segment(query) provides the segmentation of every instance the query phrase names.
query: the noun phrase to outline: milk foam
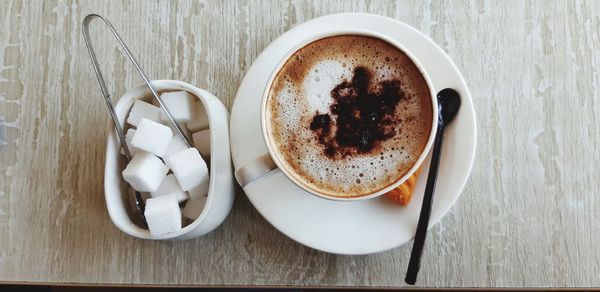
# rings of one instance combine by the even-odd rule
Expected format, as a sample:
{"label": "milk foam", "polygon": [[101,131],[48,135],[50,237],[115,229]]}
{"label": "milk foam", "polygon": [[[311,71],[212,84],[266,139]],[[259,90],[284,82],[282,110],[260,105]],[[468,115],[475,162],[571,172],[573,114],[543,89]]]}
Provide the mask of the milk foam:
{"label": "milk foam", "polygon": [[[325,40],[318,41],[300,50],[300,58],[291,58],[282,69],[278,78],[269,95],[267,117],[270,122],[267,126],[275,147],[287,169],[293,170],[294,176],[310,189],[336,197],[350,197],[366,195],[377,191],[395,182],[411,168],[422,152],[429,135],[432,115],[429,93],[426,83],[412,62],[401,52],[382,41],[368,37],[344,36],[358,41],[358,47],[346,47],[346,42],[323,43],[322,47],[317,45]],[[407,98],[401,99],[395,110],[395,114],[401,121],[395,126],[396,136],[381,142],[368,153],[358,153],[335,159],[325,155],[324,149],[309,126],[312,118],[317,113],[330,113],[330,107],[333,102],[330,91],[337,85],[352,78],[353,71],[356,66],[363,66],[373,73],[373,90],[378,90],[376,85],[385,80],[399,79]],[[302,74],[298,74],[297,69],[303,65]],[[335,49],[336,44],[341,48]]]}

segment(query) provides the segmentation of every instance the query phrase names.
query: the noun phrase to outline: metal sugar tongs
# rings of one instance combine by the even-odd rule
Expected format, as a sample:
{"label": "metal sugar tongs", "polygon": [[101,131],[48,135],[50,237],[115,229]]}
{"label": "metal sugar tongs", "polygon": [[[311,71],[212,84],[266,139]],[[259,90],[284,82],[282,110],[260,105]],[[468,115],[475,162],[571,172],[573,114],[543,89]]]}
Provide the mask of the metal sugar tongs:
{"label": "metal sugar tongs", "polygon": [[[189,139],[183,132],[181,128],[165,105],[165,104],[154,88],[138,63],[122,39],[108,20],[97,14],[89,14],[82,21],[83,34],[90,58],[104,98],[111,116],[115,128],[120,141],[121,146],[125,153],[128,162],[131,160],[132,156],[127,145],[126,138],[117,116],[107,87],[105,82],[97,59],[89,37],[89,24],[94,18],[98,18],[104,22],[111,32],[148,87],[153,95],[168,118],[169,122],[174,125],[177,132],[184,140],[188,147],[192,147],[193,143]],[[145,208],[145,204],[140,193],[135,190],[134,201],[138,214],[146,228],[147,224],[144,214]],[[207,161],[206,157],[202,157],[204,161]]]}

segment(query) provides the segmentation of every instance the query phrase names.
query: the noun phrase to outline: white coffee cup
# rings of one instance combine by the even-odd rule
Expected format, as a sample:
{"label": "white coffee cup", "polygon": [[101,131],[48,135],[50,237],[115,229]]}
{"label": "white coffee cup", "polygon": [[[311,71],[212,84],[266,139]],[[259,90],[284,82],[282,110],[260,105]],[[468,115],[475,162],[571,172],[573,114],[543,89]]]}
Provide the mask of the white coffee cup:
{"label": "white coffee cup", "polygon": [[[257,180],[270,171],[279,168],[284,175],[292,182],[309,193],[322,198],[341,201],[350,201],[370,199],[384,194],[397,187],[407,180],[421,165],[430,149],[433,143],[437,128],[438,104],[435,92],[429,77],[416,57],[400,43],[384,35],[372,31],[364,30],[345,30],[315,35],[300,41],[282,58],[271,74],[266,84],[262,94],[261,112],[260,116],[262,131],[262,135],[268,151],[249,162],[236,169],[235,176],[239,184],[243,187]],[[425,80],[429,90],[432,106],[431,127],[429,136],[425,147],[412,167],[400,178],[392,184],[378,191],[360,196],[346,197],[336,197],[322,193],[307,187],[296,178],[289,169],[285,167],[281,157],[277,153],[274,147],[267,129],[267,123],[266,116],[268,96],[272,85],[278,73],[292,55],[307,45],[318,40],[339,35],[360,35],[372,37],[380,39],[396,47],[409,57],[419,70]]]}

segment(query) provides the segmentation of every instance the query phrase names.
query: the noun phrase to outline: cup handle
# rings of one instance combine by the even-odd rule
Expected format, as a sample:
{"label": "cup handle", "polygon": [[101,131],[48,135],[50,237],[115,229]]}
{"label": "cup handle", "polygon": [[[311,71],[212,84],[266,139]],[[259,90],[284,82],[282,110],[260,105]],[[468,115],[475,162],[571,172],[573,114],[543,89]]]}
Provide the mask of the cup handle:
{"label": "cup handle", "polygon": [[263,176],[265,174],[277,168],[277,166],[274,162],[269,153],[265,153],[235,170],[235,176],[240,186],[244,187],[249,184]]}

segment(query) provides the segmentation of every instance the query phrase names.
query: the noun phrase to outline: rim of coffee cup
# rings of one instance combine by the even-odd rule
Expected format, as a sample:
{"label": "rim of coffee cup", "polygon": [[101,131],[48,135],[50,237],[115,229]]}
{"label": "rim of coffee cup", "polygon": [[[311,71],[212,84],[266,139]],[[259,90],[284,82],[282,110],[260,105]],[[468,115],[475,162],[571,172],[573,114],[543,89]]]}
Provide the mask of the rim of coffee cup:
{"label": "rim of coffee cup", "polygon": [[[389,37],[371,30],[356,29],[354,30],[340,30],[324,32],[307,37],[295,44],[281,59],[270,75],[262,94],[260,118],[261,118],[261,130],[263,137],[265,143],[272,160],[286,177],[296,185],[311,194],[321,198],[337,201],[354,201],[371,199],[382,195],[394,189],[406,181],[420,167],[427,156],[433,144],[437,130],[438,120],[438,103],[435,91],[429,76],[417,58],[399,42]],[[276,76],[292,55],[301,49],[312,43],[325,38],[339,36],[344,35],[355,35],[373,37],[384,41],[392,45],[404,53],[415,65],[425,80],[429,91],[432,107],[431,127],[427,142],[423,150],[411,168],[399,179],[383,188],[373,192],[359,196],[347,197],[335,196],[324,194],[305,185],[295,174],[284,167],[279,156],[272,145],[271,137],[267,131],[266,109],[268,96],[273,82]]]}

